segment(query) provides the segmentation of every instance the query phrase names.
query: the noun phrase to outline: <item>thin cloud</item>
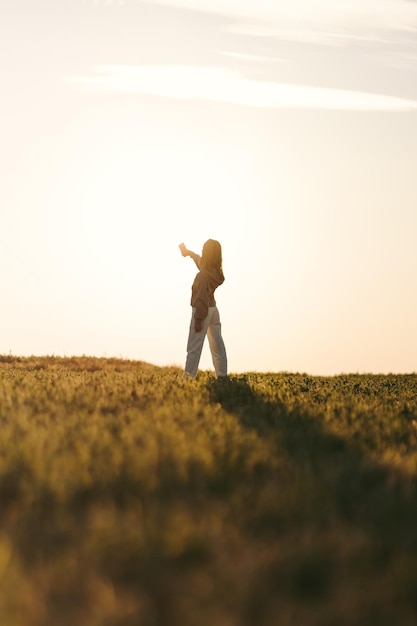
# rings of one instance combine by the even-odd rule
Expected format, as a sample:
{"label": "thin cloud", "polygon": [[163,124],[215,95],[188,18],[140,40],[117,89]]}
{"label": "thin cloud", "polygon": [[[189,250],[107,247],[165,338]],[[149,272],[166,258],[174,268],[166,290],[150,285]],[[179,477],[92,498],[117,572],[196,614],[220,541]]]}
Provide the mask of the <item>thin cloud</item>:
{"label": "thin cloud", "polygon": [[171,66],[130,66],[108,65],[97,67],[90,76],[71,78],[72,82],[91,90],[110,92],[145,94],[169,98],[218,102],[257,108],[365,111],[408,111],[417,109],[417,101],[384,95],[345,90],[281,83],[259,81],[243,78],[236,73],[213,67]]}
{"label": "thin cloud", "polygon": [[233,59],[233,60],[251,63],[288,63],[287,59],[284,59],[272,56],[261,55],[240,53],[236,52],[228,51],[221,52],[222,56]]}
{"label": "thin cloud", "polygon": [[238,21],[241,33],[245,29],[246,33],[269,37],[272,32],[291,39],[295,37],[299,39],[303,32],[308,40],[331,38],[336,45],[336,39],[353,36],[360,39],[379,38],[379,33],[393,31],[417,31],[417,4],[408,0],[336,0],[318,0],[314,3],[310,0],[293,0],[284,3],[274,0],[198,0],[147,0],[151,3],[184,8],[225,15]]}
{"label": "thin cloud", "polygon": [[349,42],[353,42],[369,44],[380,44],[384,45],[392,43],[390,38],[385,37],[382,30],[379,34],[377,30],[373,33],[362,31],[354,31],[350,32],[345,28],[327,25],[327,31],[324,24],[314,26],[305,24],[301,26],[297,26],[289,24],[286,27],[282,24],[270,24],[260,21],[238,21],[222,29],[228,33],[252,37],[274,39],[283,39],[294,42],[325,45],[331,47],[339,47],[344,45]]}
{"label": "thin cloud", "polygon": [[126,2],[125,0],[93,0],[93,4],[99,6],[125,6]]}

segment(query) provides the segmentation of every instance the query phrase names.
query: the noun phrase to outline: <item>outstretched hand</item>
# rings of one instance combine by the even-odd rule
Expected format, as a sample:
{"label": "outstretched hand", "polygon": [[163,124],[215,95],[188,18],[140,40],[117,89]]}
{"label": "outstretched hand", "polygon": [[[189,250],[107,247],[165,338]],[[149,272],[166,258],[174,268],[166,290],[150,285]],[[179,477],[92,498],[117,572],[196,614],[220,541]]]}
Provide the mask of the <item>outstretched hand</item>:
{"label": "outstretched hand", "polygon": [[185,257],[189,255],[189,252],[184,243],[180,243],[182,244],[179,244],[179,248],[183,257]]}

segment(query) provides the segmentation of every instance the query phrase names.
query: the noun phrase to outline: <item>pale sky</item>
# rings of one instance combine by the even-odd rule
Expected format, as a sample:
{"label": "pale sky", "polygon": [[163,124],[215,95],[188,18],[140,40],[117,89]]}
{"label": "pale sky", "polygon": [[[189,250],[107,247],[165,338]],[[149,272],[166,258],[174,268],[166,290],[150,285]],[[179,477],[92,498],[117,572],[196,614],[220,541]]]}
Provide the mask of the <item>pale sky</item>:
{"label": "pale sky", "polygon": [[[294,371],[327,375],[350,372],[417,372],[417,287],[417,2],[403,0],[205,0],[3,0],[0,9],[0,168],[0,258],[3,269],[0,353],[115,356],[147,361],[159,365],[183,365],[189,324],[191,284],[197,270],[191,260],[182,258],[177,247],[182,241],[198,253],[208,237],[222,242],[226,281],[216,293],[231,372],[260,371]],[[213,368],[207,344],[200,367]]]}

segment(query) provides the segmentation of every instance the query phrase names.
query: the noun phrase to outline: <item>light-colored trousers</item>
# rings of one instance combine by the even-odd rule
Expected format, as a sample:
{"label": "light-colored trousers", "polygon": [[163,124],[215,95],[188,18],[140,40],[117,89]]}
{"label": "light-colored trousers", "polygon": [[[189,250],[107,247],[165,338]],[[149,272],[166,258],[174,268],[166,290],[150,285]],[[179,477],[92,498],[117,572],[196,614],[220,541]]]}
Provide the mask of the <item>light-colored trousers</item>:
{"label": "light-colored trousers", "polygon": [[198,332],[195,331],[195,309],[193,306],[187,348],[187,355],[185,368],[185,372],[194,378],[197,374],[200,359],[204,342],[207,334],[213,363],[215,371],[217,376],[227,376],[227,357],[224,342],[221,333],[221,325],[219,312],[216,306],[214,307],[209,307],[207,317],[203,320],[202,329]]}

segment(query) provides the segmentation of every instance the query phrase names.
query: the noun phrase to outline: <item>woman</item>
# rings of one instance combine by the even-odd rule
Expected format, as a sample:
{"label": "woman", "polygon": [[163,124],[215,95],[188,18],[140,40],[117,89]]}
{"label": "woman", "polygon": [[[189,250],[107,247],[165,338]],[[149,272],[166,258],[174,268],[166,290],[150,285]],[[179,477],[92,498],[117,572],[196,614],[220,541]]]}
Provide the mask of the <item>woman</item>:
{"label": "woman", "polygon": [[184,244],[180,245],[181,252],[184,257],[188,256],[192,258],[199,269],[192,286],[192,295],[191,299],[192,315],[187,346],[187,355],[184,376],[196,377],[204,341],[207,334],[215,372],[218,377],[227,377],[227,357],[225,347],[221,333],[221,326],[219,313],[214,297],[215,289],[225,281],[222,269],[222,252],[220,242],[210,239],[204,244],[201,256],[187,249]]}

